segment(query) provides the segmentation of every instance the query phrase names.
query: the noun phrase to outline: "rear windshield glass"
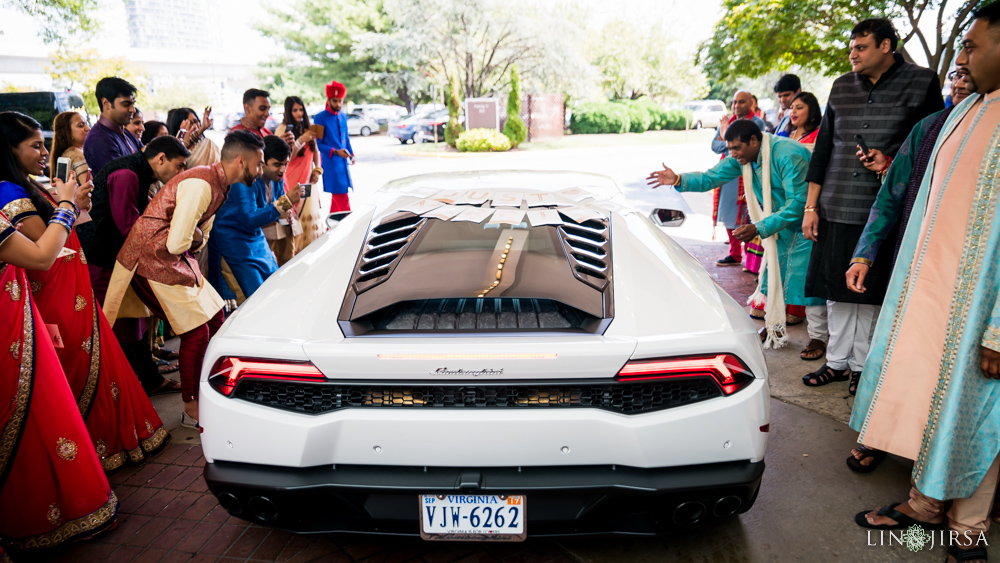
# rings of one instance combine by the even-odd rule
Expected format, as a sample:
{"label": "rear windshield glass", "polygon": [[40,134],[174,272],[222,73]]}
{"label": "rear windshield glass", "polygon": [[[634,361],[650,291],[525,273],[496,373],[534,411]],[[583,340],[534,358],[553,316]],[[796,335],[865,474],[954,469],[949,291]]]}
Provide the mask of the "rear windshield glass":
{"label": "rear windshield glass", "polygon": [[562,259],[564,255],[561,249],[557,247],[558,240],[554,235],[554,229],[550,227],[529,228],[526,222],[513,226],[484,223],[480,224],[466,221],[449,221],[431,220],[424,228],[424,233],[407,252],[407,256],[417,258],[422,254],[457,251],[474,251],[478,250],[491,252],[498,248],[502,238],[510,237],[511,231],[527,231],[527,239],[521,247],[521,251],[538,253]]}

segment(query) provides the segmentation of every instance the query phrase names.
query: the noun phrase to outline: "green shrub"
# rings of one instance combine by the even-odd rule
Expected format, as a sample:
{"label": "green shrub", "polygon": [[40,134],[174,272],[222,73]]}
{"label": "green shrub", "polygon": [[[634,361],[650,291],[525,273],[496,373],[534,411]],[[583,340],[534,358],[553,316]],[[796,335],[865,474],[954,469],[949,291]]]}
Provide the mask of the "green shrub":
{"label": "green shrub", "polygon": [[669,115],[668,111],[658,104],[648,99],[644,98],[634,103],[642,107],[650,114],[651,120],[648,130],[660,130],[665,129],[669,119]]}
{"label": "green shrub", "polygon": [[456,143],[459,151],[464,152],[503,152],[511,149],[511,142],[505,134],[493,129],[480,128],[466,131],[459,136]]}
{"label": "green shrub", "polygon": [[636,133],[642,133],[649,129],[652,123],[653,119],[647,108],[642,104],[632,101],[625,101],[623,102],[617,102],[626,107],[629,114],[630,123],[629,128],[629,132]]}
{"label": "green shrub", "polygon": [[630,128],[630,118],[628,109],[622,104],[607,102],[588,102],[581,104],[573,109],[570,126],[571,132],[575,134],[590,134],[623,133],[628,132]]}
{"label": "green shrub", "polygon": [[459,88],[457,79],[453,77],[449,85],[449,91],[446,100],[449,112],[449,118],[445,130],[445,140],[448,145],[455,147],[457,140],[462,133],[462,127],[459,121],[460,106],[461,104]]}
{"label": "green shrub", "polygon": [[688,123],[691,118],[691,113],[687,110],[670,110],[666,112],[667,116],[666,122],[661,129],[678,130],[682,130],[686,129]]}
{"label": "green shrub", "polygon": [[527,137],[527,128],[523,121],[519,116],[521,110],[520,95],[521,97],[519,78],[516,65],[511,66],[511,91],[508,98],[507,111],[507,120],[503,129],[503,133],[509,140],[512,147],[516,147],[521,143],[525,141]]}

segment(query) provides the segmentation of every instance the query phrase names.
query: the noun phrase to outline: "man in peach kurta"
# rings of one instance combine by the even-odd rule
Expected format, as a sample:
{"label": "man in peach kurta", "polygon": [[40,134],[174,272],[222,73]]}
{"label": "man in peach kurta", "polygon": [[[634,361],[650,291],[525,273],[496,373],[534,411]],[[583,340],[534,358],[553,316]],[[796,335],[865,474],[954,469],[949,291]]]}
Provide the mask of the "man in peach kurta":
{"label": "man in peach kurta", "polygon": [[158,316],[167,320],[181,339],[179,360],[184,410],[182,425],[197,428],[198,380],[209,339],[222,324],[223,301],[201,273],[198,262],[191,252],[203,248],[209,236],[216,212],[226,200],[230,185],[235,182],[252,183],[262,172],[263,141],[248,131],[235,131],[227,135],[221,154],[221,162],[213,165],[196,167],[176,175],[156,195],[132,228],[118,255],[104,304],[109,323],[129,308],[128,300],[136,297]]}
{"label": "man in peach kurta", "polygon": [[[1000,214],[996,213],[1000,197],[1000,2],[981,9],[963,42],[957,64],[968,72],[976,94],[960,104],[945,123],[914,206],[859,387],[851,421],[863,444],[915,460],[910,501],[876,511],[858,514],[858,524],[879,529],[903,529],[914,523],[946,523],[960,537],[953,544],[968,547],[984,536],[997,480],[1000,445],[1000,360]],[[974,552],[952,551],[951,556],[980,560]],[[945,514],[947,500],[954,502]]]}

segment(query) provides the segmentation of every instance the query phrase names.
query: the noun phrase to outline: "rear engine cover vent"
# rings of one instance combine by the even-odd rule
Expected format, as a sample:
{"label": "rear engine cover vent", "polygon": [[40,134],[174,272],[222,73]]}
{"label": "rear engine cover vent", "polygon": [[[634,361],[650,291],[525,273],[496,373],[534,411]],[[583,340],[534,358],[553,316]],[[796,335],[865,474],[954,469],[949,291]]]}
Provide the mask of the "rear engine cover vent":
{"label": "rear engine cover vent", "polygon": [[608,284],[611,276],[610,261],[611,248],[609,238],[610,232],[606,221],[591,220],[578,224],[572,224],[571,220],[563,216],[567,222],[558,228],[564,251],[576,277],[585,283],[599,290],[603,290]]}
{"label": "rear engine cover vent", "polygon": [[399,213],[385,218],[382,223],[372,228],[359,259],[354,281],[355,292],[359,294],[385,281],[389,277],[410,244],[414,239],[427,220],[409,213]]}
{"label": "rear engine cover vent", "polygon": [[511,332],[567,330],[592,332],[600,322],[598,318],[553,300],[522,298],[451,298],[404,301],[385,308],[357,320],[366,323],[370,323],[373,331],[397,333],[404,332]]}

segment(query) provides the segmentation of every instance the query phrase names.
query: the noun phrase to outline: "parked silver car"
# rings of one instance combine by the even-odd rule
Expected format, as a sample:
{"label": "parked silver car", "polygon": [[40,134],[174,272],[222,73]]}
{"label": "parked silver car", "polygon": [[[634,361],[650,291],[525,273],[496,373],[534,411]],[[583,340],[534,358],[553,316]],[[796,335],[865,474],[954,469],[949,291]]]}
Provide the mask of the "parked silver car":
{"label": "parked silver car", "polygon": [[347,125],[349,135],[359,135],[366,137],[373,133],[378,133],[380,129],[379,124],[375,119],[360,114],[354,113],[348,116]]}

